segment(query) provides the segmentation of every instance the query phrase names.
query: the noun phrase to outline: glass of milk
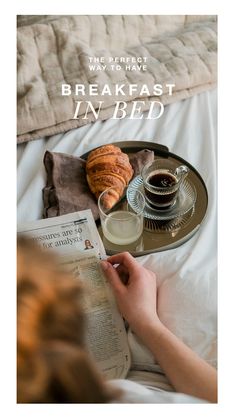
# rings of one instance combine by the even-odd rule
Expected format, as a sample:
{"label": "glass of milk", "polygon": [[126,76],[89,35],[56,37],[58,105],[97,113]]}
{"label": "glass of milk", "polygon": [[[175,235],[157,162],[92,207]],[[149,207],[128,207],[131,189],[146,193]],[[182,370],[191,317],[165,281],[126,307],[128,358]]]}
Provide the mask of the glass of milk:
{"label": "glass of milk", "polygon": [[145,205],[145,199],[143,194],[138,190],[132,191],[136,195],[135,197],[136,203],[138,203],[136,211],[132,209],[126,200],[122,200],[122,202],[116,203],[111,207],[108,204],[111,197],[115,196],[113,188],[107,188],[100,196],[98,200],[98,206],[103,234],[109,242],[119,245],[126,245],[135,242],[141,235],[143,231],[143,212]]}

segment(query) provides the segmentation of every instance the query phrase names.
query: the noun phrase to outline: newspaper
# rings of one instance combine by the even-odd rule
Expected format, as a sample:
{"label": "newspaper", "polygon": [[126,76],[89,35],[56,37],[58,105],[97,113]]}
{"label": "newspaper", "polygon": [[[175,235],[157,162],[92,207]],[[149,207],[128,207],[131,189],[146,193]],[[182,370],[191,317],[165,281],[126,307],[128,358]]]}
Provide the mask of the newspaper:
{"label": "newspaper", "polygon": [[114,297],[100,267],[100,260],[106,257],[105,250],[97,229],[91,210],[83,211],[47,219],[32,222],[18,226],[18,233],[24,234],[30,236],[41,246],[45,249],[59,253],[61,262],[68,270],[72,272],[75,278],[83,282],[85,290],[83,300],[84,309],[86,314],[86,341],[89,351],[99,367],[107,379],[122,378],[126,376],[131,364],[131,360],[126,332],[124,322],[117,309]]}

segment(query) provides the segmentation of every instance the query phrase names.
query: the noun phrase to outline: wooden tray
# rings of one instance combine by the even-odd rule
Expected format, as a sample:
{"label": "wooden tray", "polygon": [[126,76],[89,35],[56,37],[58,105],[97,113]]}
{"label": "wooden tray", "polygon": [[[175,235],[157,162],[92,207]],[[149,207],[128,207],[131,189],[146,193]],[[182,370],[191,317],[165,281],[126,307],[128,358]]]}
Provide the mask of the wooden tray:
{"label": "wooden tray", "polygon": [[[183,216],[168,222],[159,222],[145,219],[143,233],[139,240],[129,245],[122,246],[111,243],[103,236],[100,223],[97,223],[99,232],[104,244],[107,254],[110,255],[125,251],[129,251],[134,256],[139,256],[175,248],[181,245],[192,237],[198,230],[206,214],[208,203],[208,193],[204,182],[197,170],[181,157],[171,153],[167,147],[152,142],[136,141],[115,142],[114,145],[118,146],[126,153],[130,155],[144,149],[153,150],[156,157],[166,158],[176,163],[177,165],[184,164],[188,166],[190,170],[188,176],[188,180],[195,186],[197,194],[196,202],[194,206],[188,213]],[[85,159],[92,150],[80,157]]]}

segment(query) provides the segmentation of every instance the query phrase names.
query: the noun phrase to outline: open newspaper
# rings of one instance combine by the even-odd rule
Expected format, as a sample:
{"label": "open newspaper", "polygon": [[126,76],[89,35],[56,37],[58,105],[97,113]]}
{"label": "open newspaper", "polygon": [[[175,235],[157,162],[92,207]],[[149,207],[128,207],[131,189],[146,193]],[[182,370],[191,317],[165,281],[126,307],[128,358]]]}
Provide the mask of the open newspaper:
{"label": "open newspaper", "polygon": [[61,262],[67,269],[73,273],[75,277],[84,283],[85,289],[83,300],[87,323],[86,334],[86,340],[88,348],[99,367],[107,378],[112,379],[125,377],[129,369],[131,361],[126,332],[123,320],[118,311],[116,305],[113,295],[106,281],[100,266],[99,260],[105,258],[105,250],[97,229],[91,210],[83,211],[48,219],[36,221],[22,225],[18,227],[18,233],[24,234],[31,237],[44,248],[59,253]]}

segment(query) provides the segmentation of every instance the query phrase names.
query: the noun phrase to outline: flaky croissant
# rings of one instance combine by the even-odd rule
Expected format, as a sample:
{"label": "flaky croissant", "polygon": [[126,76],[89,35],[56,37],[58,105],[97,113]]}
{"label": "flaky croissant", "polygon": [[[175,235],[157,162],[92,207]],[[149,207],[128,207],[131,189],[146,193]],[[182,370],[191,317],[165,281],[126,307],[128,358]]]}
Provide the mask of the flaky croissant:
{"label": "flaky croissant", "polygon": [[106,204],[107,208],[111,208],[116,202],[118,202],[122,195],[126,186],[127,186],[133,175],[133,170],[131,165],[129,162],[129,158],[127,154],[123,153],[119,147],[112,145],[106,145],[96,149],[89,154],[86,164],[86,169],[87,181],[91,191],[96,197],[98,199],[101,193],[110,187],[114,190],[109,194],[108,201]]}

